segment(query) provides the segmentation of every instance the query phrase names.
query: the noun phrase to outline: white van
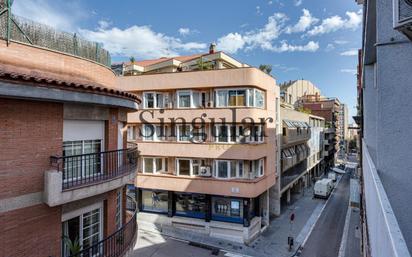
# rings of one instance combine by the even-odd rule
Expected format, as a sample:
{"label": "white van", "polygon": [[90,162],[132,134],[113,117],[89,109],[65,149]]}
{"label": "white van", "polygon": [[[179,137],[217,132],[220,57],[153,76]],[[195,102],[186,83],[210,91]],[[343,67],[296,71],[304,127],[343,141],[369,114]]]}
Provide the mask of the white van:
{"label": "white van", "polygon": [[320,180],[315,183],[314,190],[314,197],[323,198],[328,198],[333,188],[333,183],[332,179],[325,178],[321,180]]}

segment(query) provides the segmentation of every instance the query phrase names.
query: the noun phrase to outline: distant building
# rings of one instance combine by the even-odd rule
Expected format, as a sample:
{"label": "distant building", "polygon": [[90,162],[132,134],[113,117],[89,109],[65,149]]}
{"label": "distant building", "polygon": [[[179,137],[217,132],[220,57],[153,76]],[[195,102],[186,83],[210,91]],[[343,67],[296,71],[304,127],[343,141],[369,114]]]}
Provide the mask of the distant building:
{"label": "distant building", "polygon": [[301,112],[295,110],[288,105],[281,103],[280,114],[282,123],[281,146],[281,171],[278,176],[275,186],[272,187],[270,193],[271,204],[275,215],[280,215],[282,207],[286,206],[291,203],[293,193],[299,193],[307,187],[311,185],[313,181],[324,173],[323,153],[324,151],[324,118]]}
{"label": "distant building", "polygon": [[295,81],[290,81],[279,84],[280,88],[281,99],[282,103],[290,105],[296,108],[300,106],[298,104],[300,99],[304,96],[309,95],[321,95],[321,90],[314,85],[309,81],[305,80],[293,80]]}
{"label": "distant building", "polygon": [[342,135],[340,121],[340,114],[342,110],[340,101],[336,98],[330,98],[322,97],[317,94],[315,95],[308,95],[304,96],[300,99],[299,106],[305,109],[310,110],[311,114],[319,116],[325,118],[325,126],[327,129],[325,132],[325,136],[329,140],[331,140],[328,152],[328,156],[325,156],[325,161],[327,164],[327,166],[334,166],[336,157],[338,152],[340,148],[340,136]]}

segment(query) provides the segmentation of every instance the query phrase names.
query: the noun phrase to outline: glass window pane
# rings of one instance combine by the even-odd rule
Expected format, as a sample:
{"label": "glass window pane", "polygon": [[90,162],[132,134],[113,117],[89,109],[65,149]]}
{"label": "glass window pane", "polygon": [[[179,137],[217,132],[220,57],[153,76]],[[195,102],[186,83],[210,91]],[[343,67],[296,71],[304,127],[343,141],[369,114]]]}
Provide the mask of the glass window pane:
{"label": "glass window pane", "polygon": [[190,176],[190,160],[185,160],[179,159],[178,162],[178,166],[179,168],[178,173],[179,175]]}
{"label": "glass window pane", "polygon": [[217,135],[216,135],[218,139],[218,142],[228,142],[228,126],[224,125],[218,125],[217,128],[218,128],[217,131]]}
{"label": "glass window pane", "polygon": [[156,172],[158,172],[162,170],[163,170],[163,159],[161,158],[155,158]]}
{"label": "glass window pane", "polygon": [[142,190],[142,209],[144,210],[158,212],[166,213],[168,210],[168,194],[167,192],[157,191],[146,190]]}
{"label": "glass window pane", "polygon": [[244,90],[237,90],[236,102],[236,106],[246,106],[246,91]]}
{"label": "glass window pane", "polygon": [[144,158],[144,173],[153,173],[153,158]]}
{"label": "glass window pane", "polygon": [[228,178],[228,171],[229,167],[228,166],[228,162],[226,161],[217,161],[217,170],[218,170],[217,174],[219,178]]}
{"label": "glass window pane", "polygon": [[190,93],[191,92],[179,92],[178,95],[179,107],[191,107],[190,98],[191,100]]}
{"label": "glass window pane", "polygon": [[235,178],[237,177],[236,170],[236,165],[237,161],[231,161],[230,164],[231,176],[230,174],[231,178]]}
{"label": "glass window pane", "polygon": [[191,194],[177,193],[175,194],[176,200],[176,214],[181,215],[198,218],[204,218],[205,216],[205,197],[204,195],[196,194]]}
{"label": "glass window pane", "polygon": [[143,107],[148,108],[154,108],[154,94],[152,93],[145,93],[144,98],[145,102],[145,106]]}
{"label": "glass window pane", "polygon": [[228,93],[229,99],[228,106],[237,106],[236,102],[236,98],[237,94],[236,95],[236,90],[229,90]]}
{"label": "glass window pane", "polygon": [[156,107],[159,108],[164,108],[163,98],[163,94],[157,93],[156,96]]}
{"label": "glass window pane", "polygon": [[217,91],[217,107],[224,107],[228,106],[227,100],[228,95],[227,91],[223,91],[225,90],[221,91]]}

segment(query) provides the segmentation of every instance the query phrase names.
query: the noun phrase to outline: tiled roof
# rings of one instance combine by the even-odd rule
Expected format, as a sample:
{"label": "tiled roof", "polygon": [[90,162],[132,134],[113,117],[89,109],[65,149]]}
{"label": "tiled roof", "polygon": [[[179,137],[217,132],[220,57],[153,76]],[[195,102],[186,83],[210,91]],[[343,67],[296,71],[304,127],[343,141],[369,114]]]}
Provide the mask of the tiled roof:
{"label": "tiled roof", "polygon": [[12,67],[7,65],[0,65],[0,79],[3,80],[20,81],[29,82],[37,84],[36,86],[44,86],[54,88],[58,88],[68,90],[73,90],[105,95],[109,95],[124,98],[140,103],[140,99],[134,94],[120,90],[106,87],[102,85],[84,80],[74,78],[69,80],[59,78],[59,76],[47,72],[43,72],[34,70],[30,70],[23,68]]}

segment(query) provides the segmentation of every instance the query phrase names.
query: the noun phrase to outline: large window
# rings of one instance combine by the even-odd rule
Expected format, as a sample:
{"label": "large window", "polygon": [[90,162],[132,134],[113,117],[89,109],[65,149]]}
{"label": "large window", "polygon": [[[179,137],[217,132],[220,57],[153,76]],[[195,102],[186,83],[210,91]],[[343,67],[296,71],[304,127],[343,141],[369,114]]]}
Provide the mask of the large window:
{"label": "large window", "polygon": [[142,166],[143,173],[151,173],[153,174],[158,173],[162,173],[167,172],[168,169],[167,164],[167,158],[153,157],[144,157],[143,160],[143,168]]}
{"label": "large window", "polygon": [[215,125],[215,141],[221,143],[262,143],[264,140],[263,126],[261,125],[250,126],[238,125],[235,126],[231,125]]}
{"label": "large window", "polygon": [[251,169],[255,175],[255,177],[260,177],[264,175],[264,160],[263,158],[261,159],[252,161],[251,164]]}
{"label": "large window", "polygon": [[192,92],[190,91],[179,91],[177,92],[178,104],[178,108],[188,108],[192,107]]}
{"label": "large window", "polygon": [[137,137],[136,136],[137,126],[133,125],[128,125],[127,130],[127,140],[131,141],[132,140],[136,140]]}
{"label": "large window", "polygon": [[166,127],[164,126],[148,124],[144,124],[143,127],[142,135],[143,141],[158,141],[165,140],[166,138]]}
{"label": "large window", "polygon": [[217,197],[213,197],[212,200],[212,220],[222,221],[227,222],[231,222],[242,223],[243,221],[243,201],[240,199],[229,198]]}
{"label": "large window", "polygon": [[[63,179],[64,181],[78,179],[84,177],[88,177],[102,173],[101,164],[101,156],[98,154],[94,155],[93,153],[97,153],[101,152],[102,148],[102,140],[81,140],[77,141],[67,141],[63,142],[63,156],[74,156],[68,159],[64,162]],[[93,155],[86,155],[91,154]]]}
{"label": "large window", "polygon": [[176,131],[177,141],[182,142],[186,142],[190,141],[190,140],[192,136],[191,125],[177,125],[176,127]]}
{"label": "large window", "polygon": [[151,92],[145,92],[143,95],[143,100],[144,108],[148,109],[155,108],[164,108],[165,106],[165,101],[167,97],[163,93]]}
{"label": "large window", "polygon": [[224,179],[228,179],[243,178],[244,176],[244,161],[242,160],[215,160],[214,171],[214,177]]}
{"label": "large window", "polygon": [[205,200],[205,196],[200,194],[191,194],[179,193],[175,193],[175,199],[176,209],[175,214],[180,216],[184,216],[196,218],[205,218],[205,206],[206,204]]}
{"label": "large window", "polygon": [[199,176],[204,174],[201,174],[201,167],[205,166],[205,160],[197,159],[184,159],[178,158],[180,159],[176,159],[176,167],[177,175],[180,176]]}
{"label": "large window", "polygon": [[264,101],[265,95],[263,91],[256,89],[218,89],[215,91],[216,99],[216,107],[253,107],[264,108]]}
{"label": "large window", "polygon": [[147,190],[142,190],[142,207],[143,211],[166,213],[168,212],[168,192],[163,191]]}

